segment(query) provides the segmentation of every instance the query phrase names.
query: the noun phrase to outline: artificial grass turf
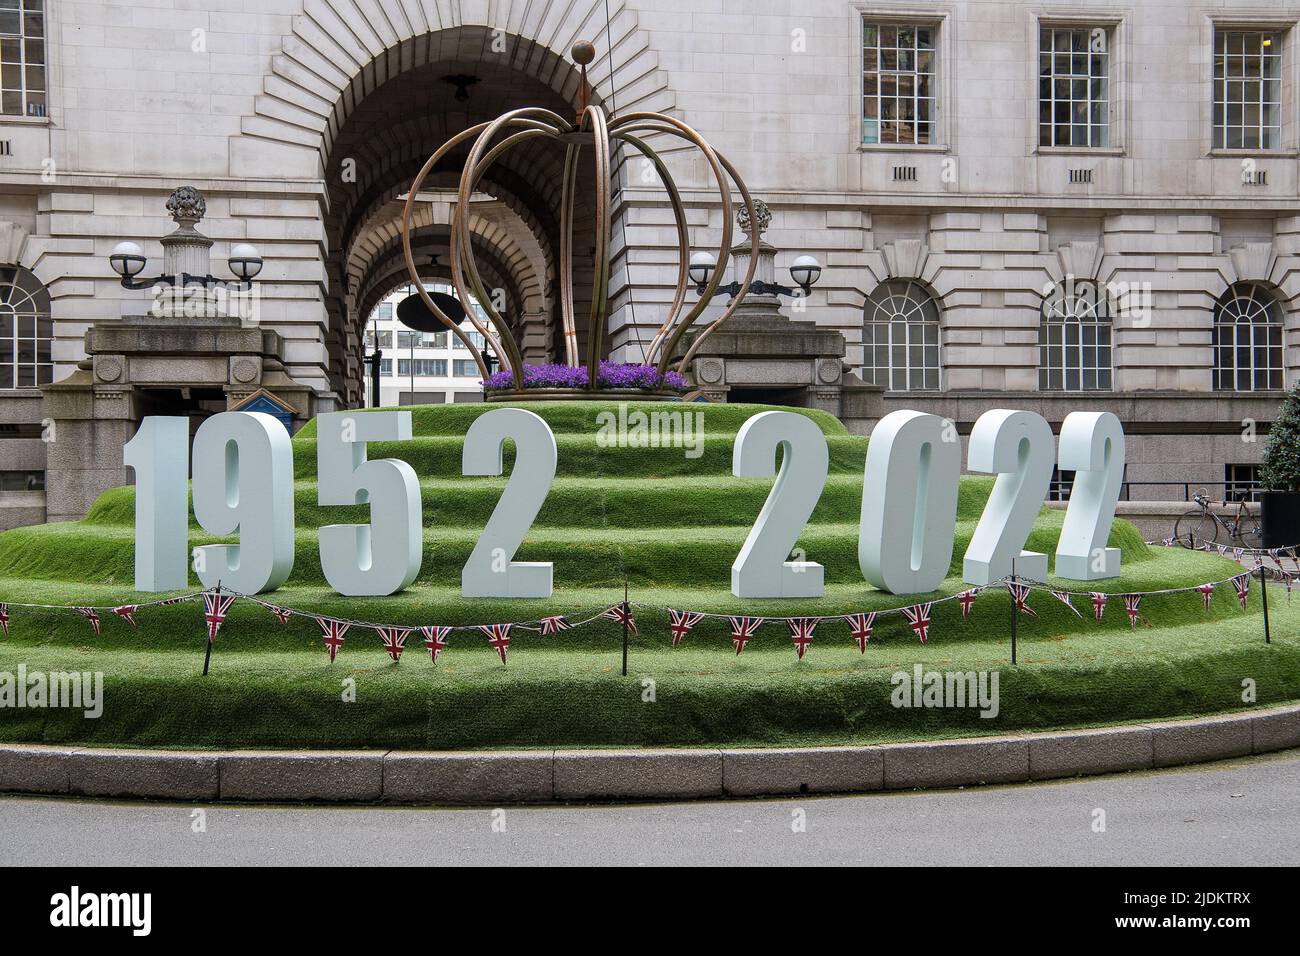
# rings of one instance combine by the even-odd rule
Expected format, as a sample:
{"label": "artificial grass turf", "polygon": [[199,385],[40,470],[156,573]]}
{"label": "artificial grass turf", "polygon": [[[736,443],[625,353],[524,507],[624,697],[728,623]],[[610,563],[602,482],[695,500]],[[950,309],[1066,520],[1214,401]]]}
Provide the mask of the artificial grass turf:
{"label": "artificial grass turf", "polygon": [[[1039,593],[1031,601],[1041,617],[1021,620],[1022,651],[1008,718],[995,726],[964,711],[886,711],[890,676],[897,667],[1005,665],[1009,606],[1002,590],[981,595],[971,620],[963,623],[956,602],[935,604],[932,644],[921,648],[899,614],[881,617],[868,655],[858,656],[841,621],[822,624],[809,659],[796,664],[784,623],[766,624],[742,658],[734,658],[725,621],[705,621],[682,648],[669,651],[666,613],[639,607],[632,676],[666,680],[673,707],[640,710],[641,683],[612,674],[621,634],[609,620],[547,638],[516,629],[510,664],[503,667],[478,632],[455,632],[448,655],[433,668],[415,636],[402,664],[391,666],[372,632],[354,627],[337,664],[330,668],[315,623],[298,618],[286,626],[252,603],[237,602],[217,644],[212,676],[198,679],[204,635],[197,604],[147,610],[135,631],[106,613],[102,638],[93,639],[80,616],[16,610],[11,642],[0,642],[0,668],[102,669],[117,705],[97,723],[63,712],[0,711],[0,738],[75,742],[195,745],[435,747],[826,742],[982,732],[1207,712],[1239,703],[1224,689],[1245,669],[1269,676],[1261,701],[1300,696],[1300,681],[1286,641],[1262,653],[1226,587],[1207,614],[1195,593],[1148,598],[1143,609],[1161,627],[1129,633],[1118,599],[1100,625]],[[371,445],[371,459],[388,454],[410,461],[421,476],[425,529],[425,567],[415,588],[388,598],[343,599],[323,585],[314,529],[323,523],[367,520],[365,507],[316,507],[314,422],[295,438],[298,555],[289,585],[267,599],[322,614],[377,623],[471,625],[598,609],[619,601],[627,579],[634,603],[723,613],[830,615],[898,607],[912,600],[868,589],[857,570],[857,526],[866,443],[827,415],[807,412],[829,437],[832,474],[800,547],[827,568],[827,597],[818,601],[742,601],[729,595],[730,565],[770,487],[770,481],[737,479],[729,474],[735,429],[763,406],[629,406],[647,411],[702,412],[706,431],[703,456],[688,458],[682,448],[613,447],[594,437],[602,402],[528,405],[552,423],[560,449],[560,473],[516,560],[552,560],[559,589],[549,601],[466,601],[458,593],[460,570],[506,480],[458,477],[462,431],[485,406],[444,406],[415,409],[415,442]],[[151,599],[131,594],[134,492],[116,488],[102,496],[84,522],[20,529],[0,535],[0,600],[103,606]],[[1055,582],[1075,590],[1144,591],[1224,579],[1240,569],[1214,556],[1146,547],[1131,524],[1116,521],[1110,541],[1125,554],[1121,577],[1091,584]],[[992,484],[992,478],[963,478],[952,568],[956,571]],[[1043,510],[1027,547],[1052,553],[1062,513]],[[340,681],[356,677],[359,701],[340,710]],[[938,594],[952,594],[966,586],[950,577]],[[193,531],[191,545],[224,541]]]}

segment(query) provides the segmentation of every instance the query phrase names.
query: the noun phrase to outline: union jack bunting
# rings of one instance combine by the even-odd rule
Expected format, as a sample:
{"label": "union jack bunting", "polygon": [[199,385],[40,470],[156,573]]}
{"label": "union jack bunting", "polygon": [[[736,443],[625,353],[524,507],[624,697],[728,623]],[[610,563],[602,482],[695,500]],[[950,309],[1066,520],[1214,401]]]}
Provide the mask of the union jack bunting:
{"label": "union jack bunting", "polygon": [[1130,626],[1135,627],[1139,617],[1139,607],[1143,594],[1126,594],[1123,599]]}
{"label": "union jack bunting", "polygon": [[1028,606],[1027,601],[1030,593],[1030,589],[1028,585],[1013,583],[1009,583],[1009,588],[1013,598],[1016,610],[1020,612],[1036,618],[1038,617],[1037,612]]}
{"label": "union jack bunting", "polygon": [[1287,594],[1288,604],[1290,601],[1295,579],[1295,575],[1289,573],[1283,572],[1283,583]]}
{"label": "union jack bunting", "polygon": [[138,610],[138,605],[125,605],[113,608],[113,613],[117,615],[133,627],[137,626],[133,616]]}
{"label": "union jack bunting", "polygon": [[600,614],[599,617],[611,619],[616,621],[621,624],[626,624],[631,634],[635,635],[638,633],[636,625],[629,606],[625,608],[621,603],[612,607]]}
{"label": "union jack bunting", "polygon": [[866,648],[872,634],[873,623],[877,612],[844,615],[844,620],[850,624],[852,637],[859,647],[861,653],[865,653]]}
{"label": "union jack bunting", "polygon": [[1234,559],[1240,561],[1245,552],[1245,549],[1241,547],[1234,547],[1232,551]]}
{"label": "union jack bunting", "polygon": [[561,631],[572,629],[573,626],[565,620],[564,616],[559,615],[547,617],[541,619],[541,635],[552,635]]}
{"label": "union jack bunting", "polygon": [[1228,553],[1228,548],[1224,545],[1218,545],[1217,548],[1219,555],[1226,558]]}
{"label": "union jack bunting", "polygon": [[797,654],[798,659],[802,660],[813,639],[813,634],[818,622],[818,618],[798,618],[787,621],[791,630],[792,638]]}
{"label": "union jack bunting", "polygon": [[958,594],[957,598],[960,604],[963,619],[969,618],[972,609],[978,593],[978,589],[969,589]]}
{"label": "union jack bunting", "polygon": [[327,648],[331,663],[335,662],[337,654],[345,640],[345,636],[351,625],[341,621],[325,618],[317,618],[318,623],[322,630],[324,637],[324,642]]}
{"label": "union jack bunting", "polygon": [[0,603],[0,629],[6,638],[9,634],[9,623],[10,617],[7,603]]}
{"label": "union jack bunting", "polygon": [[395,662],[399,662],[406,640],[413,630],[393,627],[380,627],[375,629],[391,659]]}
{"label": "union jack bunting", "polygon": [[188,596],[184,596],[180,597],[175,597],[163,600],[159,602],[159,606],[167,606],[176,605],[187,602],[192,599]]}
{"label": "union jack bunting", "polygon": [[219,631],[231,606],[235,600],[236,595],[223,595],[219,590],[204,592],[205,619],[208,629],[209,643],[214,642]]}
{"label": "union jack bunting", "polygon": [[677,647],[682,639],[699,623],[703,615],[697,612],[681,611],[669,609],[670,619],[670,629],[672,646]]}
{"label": "union jack bunting", "polygon": [[1095,620],[1099,622],[1103,620],[1103,614],[1106,606],[1108,595],[1102,592],[1090,592],[1090,599],[1094,609]]}
{"label": "union jack bunting", "polygon": [[1203,609],[1209,611],[1215,586],[1213,583],[1207,583],[1195,588],[1201,593],[1203,600]]}
{"label": "union jack bunting", "polygon": [[1082,614],[1073,605],[1070,593],[1065,591],[1052,590],[1048,589],[1050,594],[1076,614],[1076,616],[1082,618]]}
{"label": "union jack bunting", "polygon": [[101,632],[101,625],[99,616],[97,612],[94,608],[84,607],[80,607],[76,609],[91,625],[96,637],[100,636]]}
{"label": "union jack bunting", "polygon": [[509,636],[511,624],[494,624],[492,625],[480,625],[479,630],[489,637],[489,643],[498,653],[504,665],[507,661],[507,653],[510,641]]}
{"label": "union jack bunting", "polygon": [[1250,579],[1250,575],[1246,573],[1236,576],[1232,580],[1238,600],[1242,609],[1247,609]]}
{"label": "union jack bunting", "polygon": [[426,649],[430,652],[432,663],[436,664],[439,655],[447,646],[446,638],[452,628],[445,626],[426,626],[420,628]]}
{"label": "union jack bunting", "polygon": [[922,605],[917,605],[907,608],[901,608],[902,612],[909,622],[910,626],[924,645],[928,639],[928,632],[931,622],[930,616],[932,604],[927,603]]}
{"label": "union jack bunting", "polygon": [[764,619],[747,617],[730,617],[732,632],[731,638],[738,657],[746,645],[752,638],[757,628],[763,623]]}
{"label": "union jack bunting", "polygon": [[270,604],[262,605],[273,614],[283,624],[287,624],[294,612],[286,608]]}

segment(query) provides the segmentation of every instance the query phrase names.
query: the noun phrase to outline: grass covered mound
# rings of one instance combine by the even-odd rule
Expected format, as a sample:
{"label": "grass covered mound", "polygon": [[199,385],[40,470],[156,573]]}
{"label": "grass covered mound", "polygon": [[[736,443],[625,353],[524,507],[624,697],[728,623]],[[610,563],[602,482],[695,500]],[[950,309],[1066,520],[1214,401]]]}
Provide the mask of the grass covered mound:
{"label": "grass covered mound", "polygon": [[[295,617],[286,625],[252,602],[236,603],[215,647],[210,677],[200,677],[205,637],[199,604],[142,611],[137,630],[107,614],[99,639],[79,615],[14,609],[10,639],[0,642],[0,670],[101,670],[105,676],[105,711],[97,721],[72,711],[0,709],[0,739],[142,745],[429,747],[849,742],[1016,730],[1202,713],[1242,706],[1242,680],[1253,679],[1261,705],[1300,697],[1300,663],[1291,608],[1281,593],[1274,596],[1274,644],[1263,645],[1257,592],[1244,614],[1228,586],[1220,589],[1207,612],[1196,593],[1147,597],[1138,629],[1130,629],[1117,597],[1097,624],[1084,598],[1077,615],[1044,592],[1030,598],[1039,618],[1019,618],[1020,667],[1009,667],[1009,606],[1005,592],[986,591],[965,621],[956,602],[935,603],[930,643],[922,647],[900,614],[881,616],[867,653],[860,654],[842,620],[821,623],[805,660],[797,661],[784,622],[766,623],[738,659],[725,621],[705,619],[678,648],[671,648],[666,608],[772,616],[886,610],[911,601],[870,589],[857,570],[857,532],[866,444],[829,415],[804,410],[825,432],[831,454],[830,480],[798,547],[826,567],[827,594],[822,600],[742,601],[730,595],[730,566],[768,492],[771,482],[731,477],[731,450],[737,428],[764,406],[630,403],[626,413],[684,412],[690,427],[677,447],[641,447],[601,430],[619,406],[595,402],[529,403],[556,432],[560,465],[550,494],[516,560],[554,562],[557,591],[551,600],[469,601],[459,597],[459,574],[507,479],[459,477],[462,435],[485,405],[415,408],[413,442],[371,444],[370,458],[401,457],[421,476],[425,534],[424,568],[414,588],[390,598],[344,599],[330,592],[319,567],[315,531],[321,524],[367,520],[367,508],[316,505],[314,422],[295,436],[297,553],[293,575],[268,601],[341,618],[379,623],[469,625],[590,612],[620,601],[625,578],[637,607],[628,678],[620,676],[622,629],[607,620],[549,637],[515,629],[506,667],[478,632],[455,632],[435,668],[416,633],[400,663],[392,664],[374,632],[354,627],[332,666],[313,621]],[[133,592],[134,490],[122,487],[103,494],[85,520],[0,533],[0,601],[103,606],[152,599]],[[1073,590],[1148,591],[1225,579],[1241,569],[1212,555],[1147,547],[1131,525],[1117,520],[1110,541],[1124,553],[1121,577],[1093,584],[1055,582]],[[999,670],[1001,703],[997,717],[980,718],[974,709],[910,709],[891,706],[894,674],[919,664],[928,670]],[[952,572],[939,594],[961,591],[959,565],[993,480],[963,478]],[[1062,513],[1044,510],[1027,547],[1053,553]],[[191,545],[230,540],[205,535],[194,528]]]}

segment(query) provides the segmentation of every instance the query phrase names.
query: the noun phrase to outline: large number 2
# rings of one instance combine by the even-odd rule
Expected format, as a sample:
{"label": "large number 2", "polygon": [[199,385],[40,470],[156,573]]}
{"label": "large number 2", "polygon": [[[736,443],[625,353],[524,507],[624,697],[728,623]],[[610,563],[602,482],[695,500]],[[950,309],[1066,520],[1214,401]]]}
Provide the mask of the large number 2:
{"label": "large number 2", "polygon": [[533,412],[516,408],[500,408],[479,415],[466,433],[463,448],[462,474],[492,476],[503,474],[504,441],[512,438],[516,447],[515,466],[498,504],[463,569],[461,594],[465,597],[546,598],[553,593],[553,565],[549,562],[513,562],[513,557],[546,498],[555,474],[558,455],[554,435],[545,421]]}
{"label": "large number 2", "polygon": [[1106,547],[1122,483],[1125,460],[1125,446],[1122,425],[1114,414],[1107,412],[1073,412],[1062,423],[1059,445],[1059,468],[1076,472],[1056,553],[1056,576],[1074,580],[1092,580],[1118,576],[1122,555],[1119,549]]}
{"label": "large number 2", "polygon": [[265,413],[227,412],[208,417],[196,432],[193,449],[193,494],[195,519],[206,532],[220,536],[239,533],[239,545],[209,545],[195,549],[195,572],[205,588],[220,584],[230,590],[251,594],[277,589],[289,577],[294,561],[293,451],[288,432],[280,421]]}
{"label": "large number 2", "polygon": [[968,465],[969,471],[997,474],[997,479],[965,555],[962,575],[968,584],[985,585],[1014,573],[1038,581],[1046,581],[1049,562],[1045,554],[1022,550],[1046,497],[1052,474],[1054,442],[1050,427],[1043,417],[1032,412],[995,409],[986,412],[977,419],[969,438]]}
{"label": "large number 2", "polygon": [[422,551],[421,505],[419,481],[410,465],[397,459],[367,460],[366,442],[411,440],[413,431],[411,411],[381,411],[363,413],[342,412],[323,414],[317,418],[318,493],[321,506],[370,504],[370,523],[329,525],[319,528],[319,554],[325,578],[338,593],[348,596],[388,595],[407,588],[416,578],[421,567]]}
{"label": "large number 2", "polygon": [[771,477],[774,473],[777,448],[783,451],[780,471],[759,516],[732,567],[732,593],[740,597],[821,597],[824,592],[824,568],[815,562],[786,562],[821,495],[828,474],[829,458],[825,437],[814,421],[795,412],[770,411],[757,414],[746,421],[738,433],[733,450],[733,474],[738,477]]}

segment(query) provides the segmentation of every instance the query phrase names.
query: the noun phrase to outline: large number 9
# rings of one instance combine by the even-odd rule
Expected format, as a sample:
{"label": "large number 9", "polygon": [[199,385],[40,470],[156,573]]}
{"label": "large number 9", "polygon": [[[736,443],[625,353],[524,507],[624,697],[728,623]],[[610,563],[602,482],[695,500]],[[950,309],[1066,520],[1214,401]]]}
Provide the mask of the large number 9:
{"label": "large number 9", "polygon": [[195,549],[195,572],[204,586],[210,588],[218,585],[247,595],[276,589],[289,577],[294,560],[293,452],[289,436],[282,422],[264,413],[226,412],[209,417],[196,432],[193,448],[193,509],[198,524],[208,533],[220,536],[238,533],[241,541],[235,545],[210,545]]}
{"label": "large number 9", "polygon": [[361,413],[341,412],[319,415],[317,445],[319,502],[322,506],[370,504],[370,523],[329,525],[319,528],[319,553],[325,578],[338,593],[348,596],[388,595],[407,588],[419,574],[422,556],[421,503],[418,479],[410,465],[397,459],[367,460],[366,442],[411,440],[413,432],[410,411],[386,411]]}

